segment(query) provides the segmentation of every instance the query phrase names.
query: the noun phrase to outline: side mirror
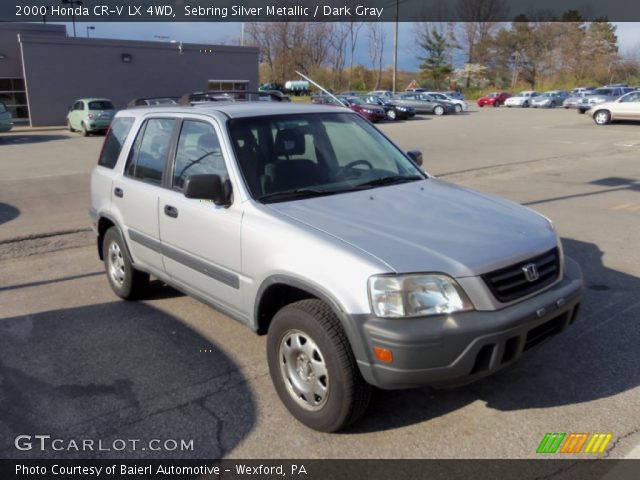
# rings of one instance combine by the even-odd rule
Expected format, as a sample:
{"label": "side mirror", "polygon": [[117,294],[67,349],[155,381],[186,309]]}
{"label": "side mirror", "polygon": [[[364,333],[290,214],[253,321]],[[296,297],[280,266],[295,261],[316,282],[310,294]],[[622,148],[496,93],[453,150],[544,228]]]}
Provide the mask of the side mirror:
{"label": "side mirror", "polygon": [[184,195],[188,198],[213,201],[215,205],[222,205],[227,206],[231,204],[230,200],[231,194],[230,188],[226,189],[219,175],[211,174],[201,174],[199,175],[192,175],[187,178],[184,185]]}
{"label": "side mirror", "polygon": [[421,151],[413,150],[415,151],[408,151],[407,154],[412,161],[419,166],[422,166],[423,162],[423,156]]}

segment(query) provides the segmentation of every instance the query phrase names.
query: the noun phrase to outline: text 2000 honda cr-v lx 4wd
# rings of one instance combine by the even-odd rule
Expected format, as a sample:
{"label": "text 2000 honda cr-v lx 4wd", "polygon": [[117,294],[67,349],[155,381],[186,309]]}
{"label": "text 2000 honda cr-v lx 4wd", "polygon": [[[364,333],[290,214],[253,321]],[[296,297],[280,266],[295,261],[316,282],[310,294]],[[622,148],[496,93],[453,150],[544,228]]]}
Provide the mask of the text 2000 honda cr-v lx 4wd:
{"label": "text 2000 honda cr-v lx 4wd", "polygon": [[209,304],[260,333],[267,333],[267,361],[275,389],[290,412],[305,425],[321,431],[337,431],[357,419],[366,410],[372,385],[385,389],[464,384],[496,371],[569,326],[576,317],[583,289],[580,267],[564,254],[558,237],[549,219],[517,204],[443,182],[422,172],[418,152],[404,153],[372,125],[351,111],[334,107],[258,102],[215,102],[206,106],[150,107],[120,111],[115,117],[91,180],[92,215],[99,249],[112,288],[121,298],[140,298],[151,275]]}

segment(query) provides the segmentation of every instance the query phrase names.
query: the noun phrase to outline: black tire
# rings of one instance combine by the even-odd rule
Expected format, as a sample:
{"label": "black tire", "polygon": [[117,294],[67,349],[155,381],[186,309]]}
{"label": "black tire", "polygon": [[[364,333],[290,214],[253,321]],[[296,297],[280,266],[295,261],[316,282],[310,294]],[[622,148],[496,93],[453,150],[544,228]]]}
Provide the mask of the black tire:
{"label": "black tire", "polygon": [[556,105],[555,101],[552,101],[549,107],[550,108],[555,108],[556,106]]}
{"label": "black tire", "polygon": [[67,127],[69,132],[75,132],[75,131],[72,126],[70,120],[67,120]]}
{"label": "black tire", "polygon": [[497,108],[498,107],[500,106],[499,100],[498,102],[497,100],[493,103],[493,107]]}
{"label": "black tire", "polygon": [[[320,300],[313,299],[295,302],[284,307],[276,313],[269,327],[267,343],[267,358],[271,377],[276,390],[281,400],[292,415],[303,424],[313,429],[324,432],[334,432],[344,428],[354,422],[363,415],[369,404],[371,393],[371,386],[365,382],[361,375],[347,338],[338,318],[330,307]],[[309,394],[314,402],[320,402],[320,405],[311,405],[303,395],[295,392],[296,384],[311,387],[312,382],[321,382],[323,377],[326,384],[326,394],[323,398],[313,393]],[[295,352],[298,345],[308,345],[311,349],[314,362],[303,354]],[[296,368],[292,362],[286,362],[287,354],[296,355]],[[316,378],[317,365],[321,365],[326,374]],[[308,378],[304,379],[298,373],[302,367],[305,373],[311,371]],[[302,343],[291,340],[297,338],[309,339]],[[295,369],[294,373],[288,372],[289,368]]]}
{"label": "black tire", "polygon": [[81,125],[82,134],[84,137],[88,137],[89,135],[89,133],[87,129],[85,124],[83,122]]}
{"label": "black tire", "polygon": [[578,115],[579,114],[585,114],[586,112],[587,111],[579,108],[577,110]]}
{"label": "black tire", "polygon": [[523,108],[528,108],[529,106],[528,100],[527,102],[526,100],[523,104]]}
{"label": "black tire", "polygon": [[[109,283],[115,294],[124,299],[129,300],[134,300],[142,297],[147,289],[149,281],[149,275],[134,268],[120,230],[116,227],[110,227],[105,234],[102,246],[105,269]],[[117,282],[115,273],[112,273],[112,268],[118,270],[122,276],[122,282]],[[117,249],[113,248],[113,244],[117,246]],[[115,263],[122,262],[121,266]]]}
{"label": "black tire", "polygon": [[462,112],[462,106],[459,104],[455,104],[454,109],[456,114],[458,114]]}

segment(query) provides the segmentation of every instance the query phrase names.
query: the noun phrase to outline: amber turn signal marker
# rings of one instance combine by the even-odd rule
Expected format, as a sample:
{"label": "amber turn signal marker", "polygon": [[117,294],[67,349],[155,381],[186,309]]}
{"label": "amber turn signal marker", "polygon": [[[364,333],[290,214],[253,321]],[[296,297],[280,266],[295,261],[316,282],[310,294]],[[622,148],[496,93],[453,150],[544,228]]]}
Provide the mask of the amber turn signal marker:
{"label": "amber turn signal marker", "polygon": [[377,359],[385,363],[392,363],[393,359],[393,355],[391,351],[387,349],[380,347],[373,347],[373,350]]}

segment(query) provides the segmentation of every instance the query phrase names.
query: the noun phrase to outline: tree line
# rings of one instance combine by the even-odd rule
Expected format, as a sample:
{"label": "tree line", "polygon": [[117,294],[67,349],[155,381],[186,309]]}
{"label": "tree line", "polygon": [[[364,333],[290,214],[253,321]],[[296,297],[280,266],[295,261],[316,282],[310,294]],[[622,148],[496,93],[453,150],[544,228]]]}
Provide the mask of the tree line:
{"label": "tree line", "polygon": [[[513,89],[524,87],[535,89],[549,88],[553,86],[596,85],[615,82],[640,83],[640,58],[620,55],[615,25],[603,18],[588,22],[576,11],[568,11],[559,18],[531,17],[519,16],[512,22],[493,21],[502,15],[498,9],[486,14],[482,21],[454,22],[416,22],[412,27],[416,57],[421,62],[419,72],[400,72],[398,86],[402,89],[414,76],[420,84],[434,88],[482,89],[487,88]],[[244,28],[250,43],[260,48],[260,75],[262,81],[283,83],[297,78],[296,69],[335,90],[391,89],[391,67],[384,63],[385,53],[393,47],[383,24],[358,22],[325,23],[283,22],[279,23],[250,23]],[[367,62],[355,62],[356,50],[366,44]]]}

